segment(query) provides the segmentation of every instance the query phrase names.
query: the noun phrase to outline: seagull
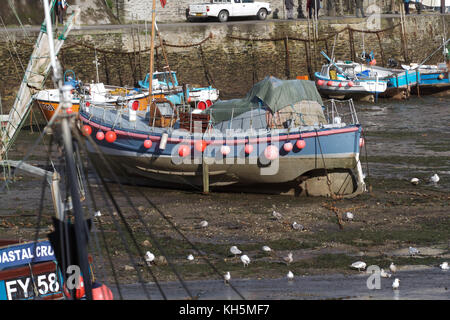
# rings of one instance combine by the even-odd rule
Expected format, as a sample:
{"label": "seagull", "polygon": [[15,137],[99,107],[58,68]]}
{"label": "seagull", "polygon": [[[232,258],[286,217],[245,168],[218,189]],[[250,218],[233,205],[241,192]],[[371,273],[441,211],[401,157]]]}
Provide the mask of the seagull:
{"label": "seagull", "polygon": [[99,217],[102,216],[101,212],[100,211],[96,211],[95,213],[95,217]]}
{"label": "seagull", "polygon": [[192,261],[194,260],[194,256],[191,254],[190,253],[187,257],[187,260]]}
{"label": "seagull", "polygon": [[275,211],[274,212],[273,210],[272,215],[276,220],[280,220],[282,217],[282,216],[279,212]]}
{"label": "seagull", "polygon": [[448,262],[442,262],[444,263],[440,264],[441,269],[444,270],[449,270],[449,267]]}
{"label": "seagull", "polygon": [[227,284],[231,278],[230,272],[227,272],[224,276],[224,282]]}
{"label": "seagull", "polygon": [[361,261],[358,261],[351,264],[352,269],[353,268],[358,269],[359,272],[362,268],[364,270],[366,267],[366,263]]}
{"label": "seagull", "polygon": [[294,275],[290,270],[287,275],[287,277],[290,281],[291,280],[294,278]]}
{"label": "seagull", "polygon": [[270,252],[273,250],[271,248],[267,246],[263,246],[262,249],[262,250],[266,252]]}
{"label": "seagull", "polygon": [[289,256],[283,257],[283,259],[288,265],[293,262],[293,255],[291,251],[288,255]]}
{"label": "seagull", "polygon": [[239,255],[243,252],[236,247],[238,246],[233,246],[230,248],[230,252],[236,256],[237,255]]}
{"label": "seagull", "polygon": [[204,220],[200,222],[199,225],[200,227],[205,228],[208,226],[208,222],[205,220]]}
{"label": "seagull", "polygon": [[300,224],[298,224],[298,223],[294,221],[292,225],[292,227],[293,229],[302,231],[304,228],[304,226]]}
{"label": "seagull", "polygon": [[397,271],[397,267],[395,266],[393,262],[391,262],[390,267],[391,272],[395,273]]}
{"label": "seagull", "polygon": [[440,179],[438,175],[436,174],[434,174],[434,175],[430,177],[430,181],[434,183],[438,183]]}
{"label": "seagull", "polygon": [[385,269],[381,269],[380,274],[381,277],[386,278],[390,278],[391,276],[391,274],[385,271],[383,270]]}
{"label": "seagull", "polygon": [[353,220],[354,216],[353,213],[350,212],[346,212],[345,214],[345,218],[349,221]]}
{"label": "seagull", "polygon": [[244,267],[248,265],[250,262],[250,258],[246,255],[242,255],[241,258],[242,263],[243,261]]}
{"label": "seagull", "polygon": [[417,178],[412,178],[410,182],[414,185],[418,185],[419,181],[419,179]]}
{"label": "seagull", "polygon": [[155,255],[149,251],[147,251],[146,254],[145,258],[146,262],[150,263],[154,261],[155,257]]}
{"label": "seagull", "polygon": [[413,247],[409,247],[409,254],[413,256],[420,253],[421,252],[417,249]]}
{"label": "seagull", "polygon": [[393,289],[395,290],[399,288],[399,284],[400,280],[397,278],[396,278],[393,283],[392,286]]}

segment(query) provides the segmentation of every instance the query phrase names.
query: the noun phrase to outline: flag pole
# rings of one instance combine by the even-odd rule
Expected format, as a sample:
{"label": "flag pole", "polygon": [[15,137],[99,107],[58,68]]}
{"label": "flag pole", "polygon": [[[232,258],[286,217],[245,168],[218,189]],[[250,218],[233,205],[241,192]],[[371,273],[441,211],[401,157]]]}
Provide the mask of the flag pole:
{"label": "flag pole", "polygon": [[152,86],[153,70],[153,66],[154,60],[153,62],[154,54],[154,44],[155,32],[156,12],[156,0],[153,0],[152,7],[152,24],[150,50],[150,58],[149,79],[149,100],[148,104],[150,108],[151,105],[152,99]]}

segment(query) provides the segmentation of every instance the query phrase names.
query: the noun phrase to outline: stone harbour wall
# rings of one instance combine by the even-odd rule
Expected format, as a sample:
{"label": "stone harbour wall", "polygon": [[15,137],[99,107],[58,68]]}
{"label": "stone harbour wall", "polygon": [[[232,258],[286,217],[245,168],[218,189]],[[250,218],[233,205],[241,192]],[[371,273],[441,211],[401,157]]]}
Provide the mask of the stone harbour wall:
{"label": "stone harbour wall", "polygon": [[[442,43],[444,26],[446,31],[450,29],[450,16],[435,15],[431,16],[410,16],[406,18],[406,43],[403,39],[399,18],[385,18],[381,20],[380,32],[361,33],[366,23],[361,19],[319,20],[317,42],[312,39],[312,26],[305,21],[268,21],[264,23],[192,24],[161,24],[160,30],[164,43],[170,68],[176,71],[180,82],[201,86],[212,85],[220,90],[221,99],[241,97],[258,81],[269,75],[284,79],[292,79],[304,75],[312,76],[314,72],[319,71],[325,60],[319,53],[323,50],[330,56],[334,45],[334,54],[337,60],[358,60],[363,48],[369,52],[373,50],[378,65],[386,65],[388,59],[393,58],[400,62],[421,62]],[[82,81],[89,82],[96,79],[94,60],[96,52],[99,62],[99,80],[112,85],[132,86],[142,79],[149,70],[149,35],[142,29],[110,29],[106,27],[99,30],[74,30],[69,36],[59,56],[65,70],[73,70]],[[23,68],[27,65],[34,43],[26,38],[15,37],[10,41],[0,38],[0,91],[4,114],[12,104],[23,76]],[[161,48],[157,46],[155,54],[155,70],[162,70],[166,65]],[[443,62],[443,57],[440,50],[427,63]],[[48,87],[54,86],[49,80]],[[30,35],[30,39],[35,39],[35,35]],[[158,37],[155,43],[159,45]],[[403,43],[406,48],[406,58]]]}

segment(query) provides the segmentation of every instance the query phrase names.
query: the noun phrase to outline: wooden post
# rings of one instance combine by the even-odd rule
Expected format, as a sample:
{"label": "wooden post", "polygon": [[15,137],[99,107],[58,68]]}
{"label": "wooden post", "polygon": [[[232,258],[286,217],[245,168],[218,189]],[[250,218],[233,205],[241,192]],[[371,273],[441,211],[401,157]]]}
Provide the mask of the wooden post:
{"label": "wooden post", "polygon": [[203,194],[208,194],[209,192],[209,166],[206,162],[204,153],[203,152],[202,159],[202,169],[203,187]]}

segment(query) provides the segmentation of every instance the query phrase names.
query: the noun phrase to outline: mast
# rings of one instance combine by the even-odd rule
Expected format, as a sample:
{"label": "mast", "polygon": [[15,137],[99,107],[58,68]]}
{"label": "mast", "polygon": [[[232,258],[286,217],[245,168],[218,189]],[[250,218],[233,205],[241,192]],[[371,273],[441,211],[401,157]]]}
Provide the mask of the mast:
{"label": "mast", "polygon": [[152,7],[152,26],[151,33],[150,54],[150,58],[149,79],[149,96],[148,100],[149,100],[148,104],[150,107],[152,100],[153,95],[152,92],[152,86],[153,70],[153,66],[154,60],[153,62],[154,54],[154,44],[155,32],[156,12],[156,0],[153,0]]}
{"label": "mast", "polygon": [[58,86],[61,99],[61,106],[64,111],[61,122],[63,142],[65,150],[65,155],[71,194],[73,207],[75,236],[79,263],[85,287],[86,297],[88,300],[92,300],[92,288],[87,251],[87,237],[88,231],[85,226],[84,216],[81,205],[80,197],[77,186],[77,181],[75,164],[73,154],[73,147],[69,121],[66,110],[72,106],[70,95],[71,86],[63,85],[62,73],[59,63],[57,65],[53,40],[52,27],[48,0],[43,0],[47,30],[49,49],[49,54],[55,82]]}

